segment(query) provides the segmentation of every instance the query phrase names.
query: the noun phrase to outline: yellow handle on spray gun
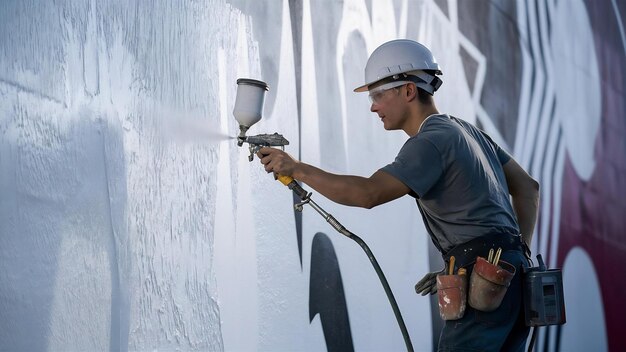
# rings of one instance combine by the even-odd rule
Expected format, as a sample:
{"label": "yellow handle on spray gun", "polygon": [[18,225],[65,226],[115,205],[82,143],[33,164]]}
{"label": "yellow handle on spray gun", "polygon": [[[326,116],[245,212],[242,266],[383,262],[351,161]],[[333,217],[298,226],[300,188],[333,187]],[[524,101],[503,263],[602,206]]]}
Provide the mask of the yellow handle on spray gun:
{"label": "yellow handle on spray gun", "polygon": [[304,201],[308,201],[309,199],[310,194],[305,190],[296,182],[294,178],[290,176],[280,175],[276,175],[276,179],[286,186],[296,194],[300,199]]}
{"label": "yellow handle on spray gun", "polygon": [[279,181],[286,186],[287,186],[292,182],[295,180],[290,176],[278,175],[277,176],[277,180]]}

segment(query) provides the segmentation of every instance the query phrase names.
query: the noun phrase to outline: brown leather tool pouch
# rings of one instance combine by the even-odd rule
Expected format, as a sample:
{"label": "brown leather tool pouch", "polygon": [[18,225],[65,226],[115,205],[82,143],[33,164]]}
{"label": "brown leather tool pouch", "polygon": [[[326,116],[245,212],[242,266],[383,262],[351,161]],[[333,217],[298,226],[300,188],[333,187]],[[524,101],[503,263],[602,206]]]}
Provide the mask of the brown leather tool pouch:
{"label": "brown leather tool pouch", "polygon": [[462,318],[465,312],[467,297],[467,275],[437,275],[438,303],[440,315],[443,320],[456,320]]}
{"label": "brown leather tool pouch", "polygon": [[471,307],[479,311],[490,312],[496,310],[500,305],[507,291],[509,285],[516,272],[516,268],[512,265],[504,261],[500,260],[497,265],[492,264],[482,257],[477,257],[470,277],[468,303]]}

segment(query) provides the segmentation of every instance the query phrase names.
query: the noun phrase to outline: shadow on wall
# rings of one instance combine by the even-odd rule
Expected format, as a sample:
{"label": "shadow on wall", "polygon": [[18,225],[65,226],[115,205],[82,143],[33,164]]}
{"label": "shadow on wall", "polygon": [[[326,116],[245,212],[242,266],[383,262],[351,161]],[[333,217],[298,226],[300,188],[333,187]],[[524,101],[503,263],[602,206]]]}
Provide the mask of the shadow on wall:
{"label": "shadow on wall", "polygon": [[[26,351],[47,350],[125,350],[128,342],[129,311],[127,280],[122,279],[127,268],[125,212],[126,198],[126,180],[121,127],[111,125],[101,118],[94,118],[94,112],[85,109],[74,115],[45,111],[26,111],[25,107],[42,106],[27,99],[13,99],[15,113],[0,123],[0,195],[0,283],[0,350]],[[22,92],[2,98],[22,98]]]}

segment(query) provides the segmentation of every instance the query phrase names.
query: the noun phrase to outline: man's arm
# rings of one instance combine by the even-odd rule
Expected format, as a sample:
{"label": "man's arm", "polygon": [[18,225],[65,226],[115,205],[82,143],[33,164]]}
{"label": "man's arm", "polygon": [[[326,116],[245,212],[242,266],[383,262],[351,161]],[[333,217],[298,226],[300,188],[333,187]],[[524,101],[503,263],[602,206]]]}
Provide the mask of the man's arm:
{"label": "man's arm", "polygon": [[527,245],[530,247],[533,233],[537,218],[539,202],[539,183],[530,176],[512,157],[503,167],[510,194],[512,197],[512,204],[515,211],[523,238]]}
{"label": "man's arm", "polygon": [[341,204],[366,208],[371,208],[398,198],[409,193],[410,189],[402,182],[384,171],[378,171],[368,178],[365,177],[333,174],[308,164],[296,160],[283,151],[273,148],[262,148],[259,152],[259,156],[267,172],[273,172],[281,175],[290,176],[308,185],[321,194],[333,201]]}

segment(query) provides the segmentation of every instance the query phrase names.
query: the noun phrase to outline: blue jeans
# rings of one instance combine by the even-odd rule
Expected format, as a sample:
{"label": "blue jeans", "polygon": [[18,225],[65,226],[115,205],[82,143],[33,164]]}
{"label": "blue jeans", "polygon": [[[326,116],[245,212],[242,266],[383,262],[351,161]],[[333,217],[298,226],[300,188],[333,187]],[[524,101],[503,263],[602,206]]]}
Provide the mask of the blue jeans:
{"label": "blue jeans", "polygon": [[[442,352],[463,351],[524,351],[530,328],[525,326],[522,291],[522,266],[529,267],[529,262],[521,251],[515,250],[502,252],[501,259],[516,267],[516,273],[499,308],[492,312],[480,312],[467,305],[464,317],[458,320],[445,321],[440,337],[438,351]],[[474,265],[470,265],[467,269],[469,276]]]}

